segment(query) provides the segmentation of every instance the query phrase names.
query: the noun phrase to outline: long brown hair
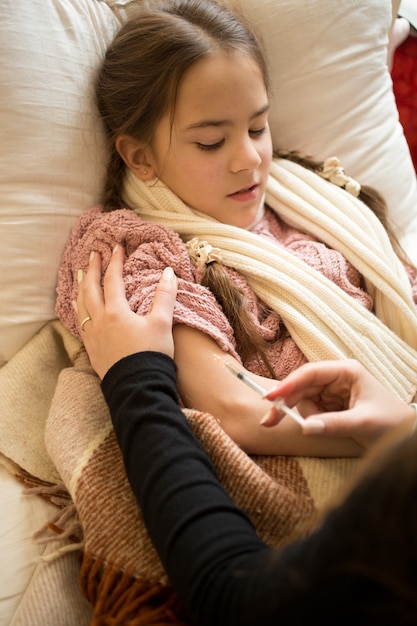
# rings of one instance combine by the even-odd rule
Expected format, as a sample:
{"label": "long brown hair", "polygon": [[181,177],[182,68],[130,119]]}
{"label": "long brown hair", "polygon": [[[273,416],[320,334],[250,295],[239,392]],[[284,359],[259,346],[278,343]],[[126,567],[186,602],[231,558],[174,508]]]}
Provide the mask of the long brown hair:
{"label": "long brown hair", "polygon": [[[104,210],[109,211],[123,207],[122,193],[125,164],[116,149],[116,140],[121,135],[128,135],[150,145],[156,126],[167,111],[173,120],[178,89],[184,73],[196,62],[219,50],[226,52],[238,51],[252,58],[260,69],[267,91],[269,90],[269,74],[265,55],[258,39],[243,17],[231,11],[214,0],[172,0],[143,4],[135,16],[122,27],[107,51],[96,81],[96,99],[100,115],[105,127],[109,154],[109,159],[103,195]],[[222,264],[214,263],[207,266],[202,278],[202,284],[208,287],[220,303],[234,330],[238,350],[244,360],[254,353],[259,353],[272,376],[272,371],[264,355],[267,344],[258,333],[243,295],[230,278]]]}

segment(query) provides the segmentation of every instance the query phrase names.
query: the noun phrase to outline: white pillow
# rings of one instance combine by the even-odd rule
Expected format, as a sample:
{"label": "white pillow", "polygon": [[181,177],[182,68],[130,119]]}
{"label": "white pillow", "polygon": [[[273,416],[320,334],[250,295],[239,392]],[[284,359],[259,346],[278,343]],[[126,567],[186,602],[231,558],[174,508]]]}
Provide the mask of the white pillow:
{"label": "white pillow", "polygon": [[[0,363],[7,361],[46,321],[54,317],[55,286],[57,270],[68,233],[80,213],[98,201],[105,161],[102,136],[91,94],[92,76],[107,46],[133,1],[122,0],[3,0],[0,27],[0,144],[2,148],[0,156]],[[385,59],[391,11],[391,0],[341,0],[330,5],[326,0],[312,0],[307,4],[301,0],[241,0],[241,4],[263,36],[267,46],[275,91],[271,115],[274,144],[308,151],[318,157],[339,156],[350,173],[380,189],[386,196],[403,241],[417,262],[417,246],[413,246],[417,230],[417,195],[411,160],[398,119]]]}
{"label": "white pillow", "polygon": [[106,3],[86,0],[2,0],[0,36],[0,235],[0,363],[6,361],[46,322],[54,317],[54,306],[56,277],[65,242],[77,215],[98,201],[105,160],[102,139],[91,94],[92,75],[119,23]]}
{"label": "white pillow", "polygon": [[398,14],[408,20],[411,25],[417,30],[417,5],[415,0],[402,0],[399,7]]}

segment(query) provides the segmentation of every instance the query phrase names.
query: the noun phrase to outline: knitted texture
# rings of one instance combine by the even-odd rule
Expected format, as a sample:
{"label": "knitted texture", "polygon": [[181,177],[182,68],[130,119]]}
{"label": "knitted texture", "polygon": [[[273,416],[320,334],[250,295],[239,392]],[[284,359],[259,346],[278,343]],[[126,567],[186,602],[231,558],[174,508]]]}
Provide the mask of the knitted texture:
{"label": "knitted texture", "polygon": [[185,242],[196,236],[221,250],[223,263],[243,274],[259,298],[280,315],[295,342],[310,361],[345,358],[356,358],[366,366],[379,380],[408,402],[414,397],[417,386],[417,315],[406,271],[393,250],[385,230],[374,214],[360,201],[297,164],[284,160],[277,160],[272,163],[265,201],[288,223],[307,232],[343,254],[363,274],[367,290],[374,300],[375,315],[345,293],[325,276],[296,257],[283,247],[272,244],[249,231],[221,223],[189,208],[158,179],[144,183],[127,171],[123,200],[145,220],[164,225],[177,232]]}
{"label": "knitted texture", "polygon": [[198,282],[185,246],[178,235],[172,231],[155,224],[142,222],[131,210],[121,210],[104,213],[97,207],[86,212],[76,224],[67,243],[59,273],[57,290],[56,313],[68,329],[81,340],[83,334],[80,330],[78,318],[71,303],[78,296],[77,269],[87,269],[91,250],[97,251],[101,256],[104,271],[110,259],[114,245],[118,243],[125,248],[124,280],[127,299],[132,310],[141,315],[147,314],[151,308],[156,287],[164,267],[171,266],[179,279],[179,289],[174,314],[174,323],[183,323],[209,334],[216,341],[220,347],[238,358],[233,341],[233,332],[214,296]]}

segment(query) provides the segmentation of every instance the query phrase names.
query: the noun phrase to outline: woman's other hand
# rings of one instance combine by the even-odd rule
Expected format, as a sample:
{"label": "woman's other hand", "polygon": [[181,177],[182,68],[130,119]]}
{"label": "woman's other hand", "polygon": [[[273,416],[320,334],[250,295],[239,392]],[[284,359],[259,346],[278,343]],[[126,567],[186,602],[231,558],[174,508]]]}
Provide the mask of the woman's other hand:
{"label": "woman's other hand", "polygon": [[162,352],[173,358],[174,348],[172,332],[172,321],[177,289],[177,280],[172,268],[165,268],[157,288],[151,312],[145,316],[139,316],[131,310],[126,299],[123,278],[124,251],[122,247],[116,246],[104,277],[103,290],[100,283],[101,275],[101,259],[98,253],[92,251],[87,273],[79,272],[79,285],[77,301],[74,305],[77,311],[79,322],[83,332],[84,344],[93,367],[101,379],[112,365],[122,358],[134,353],[148,350]]}

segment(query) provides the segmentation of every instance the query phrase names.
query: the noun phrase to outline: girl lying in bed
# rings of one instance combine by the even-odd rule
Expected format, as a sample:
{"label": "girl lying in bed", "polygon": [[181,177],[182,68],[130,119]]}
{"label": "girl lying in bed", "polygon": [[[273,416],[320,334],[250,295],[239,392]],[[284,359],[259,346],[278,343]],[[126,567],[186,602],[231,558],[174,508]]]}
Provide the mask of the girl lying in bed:
{"label": "girl lying in bed", "polygon": [[99,251],[106,267],[115,243],[124,245],[127,255],[123,272],[130,307],[140,315],[148,313],[160,275],[168,264],[180,279],[174,318],[175,358],[182,404],[214,414],[231,437],[249,453],[340,456],[361,454],[362,447],[353,439],[306,437],[296,423],[286,418],[272,430],[258,425],[269,404],[225,370],[222,361],[227,353],[229,361],[247,369],[267,388],[307,361],[352,357],[360,361],[385,385],[406,401],[412,401],[417,389],[417,273],[402,260],[380,220],[360,199],[367,200],[380,215],[383,200],[348,177],[335,158],[321,164],[274,157],[268,122],[268,76],[265,58],[257,39],[242,18],[213,1],[171,1],[140,8],[136,17],[123,26],[108,50],[96,83],[97,104],[106,130],[110,154],[102,207],[89,210],[76,224],[66,248],[58,282],[57,314],[68,328],[82,339],[72,302],[76,297],[78,268],[87,268],[90,250]]}

